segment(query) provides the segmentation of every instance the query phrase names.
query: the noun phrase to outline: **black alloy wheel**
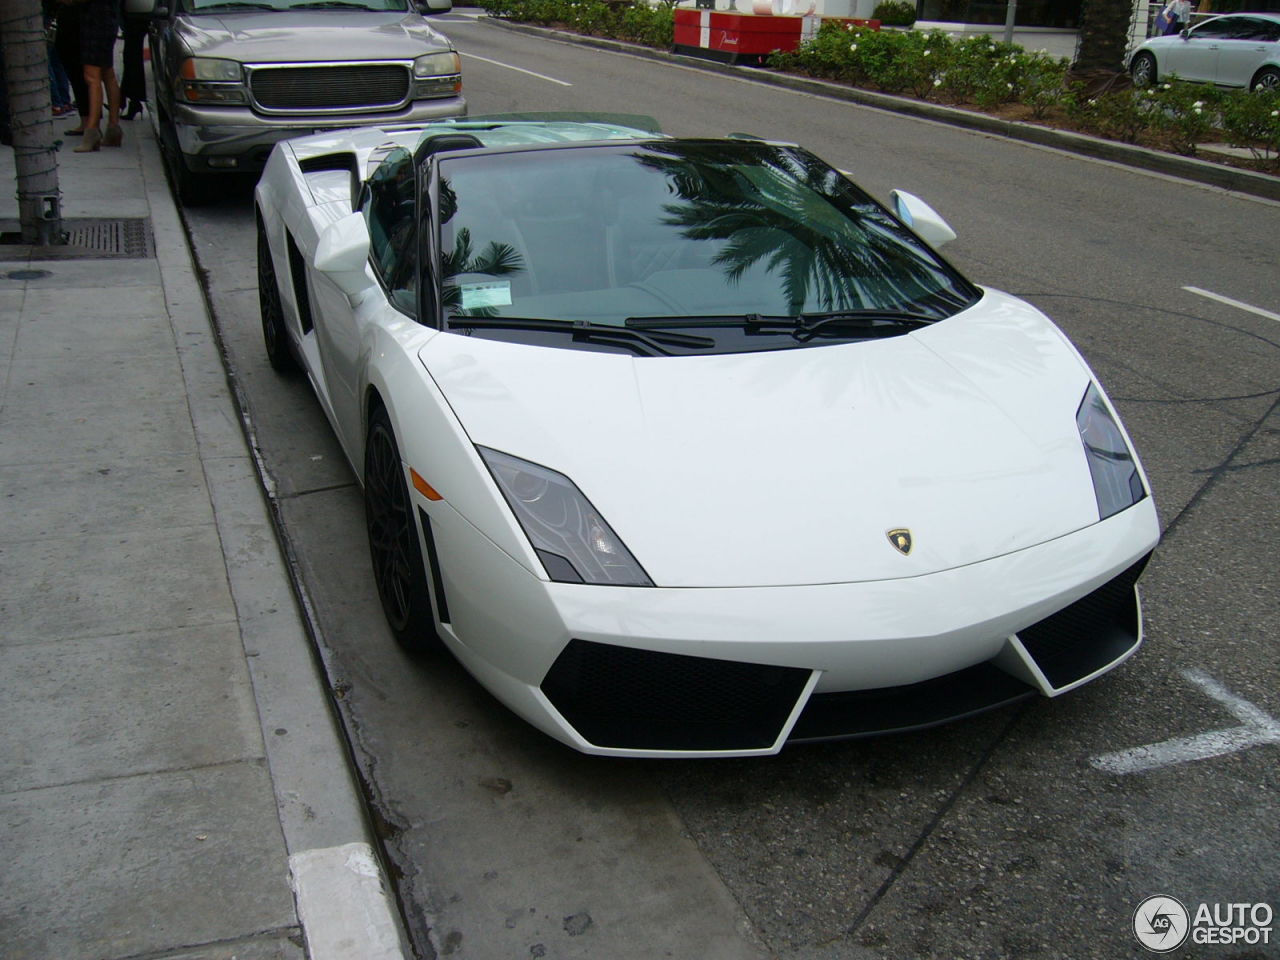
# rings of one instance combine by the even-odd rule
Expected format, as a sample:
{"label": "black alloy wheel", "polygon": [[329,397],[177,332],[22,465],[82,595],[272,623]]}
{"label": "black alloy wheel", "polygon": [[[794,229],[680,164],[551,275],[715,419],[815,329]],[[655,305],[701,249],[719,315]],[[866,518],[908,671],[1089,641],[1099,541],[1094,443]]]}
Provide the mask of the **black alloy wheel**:
{"label": "black alloy wheel", "polygon": [[1144,51],[1135,56],[1131,65],[1131,74],[1134,85],[1143,88],[1151,86],[1157,81],[1157,70],[1155,58],[1150,52]]}
{"label": "black alloy wheel", "polygon": [[292,351],[284,324],[283,308],[268,241],[264,226],[259,221],[257,235],[257,275],[259,302],[265,348],[270,366],[279,373],[291,373],[299,370],[299,365]]}
{"label": "black alloy wheel", "polygon": [[398,642],[407,649],[418,651],[432,647],[436,641],[425,569],[419,544],[417,525],[404,476],[404,469],[389,419],[384,409],[378,407],[371,414],[364,459],[364,493],[367,529],[374,577],[386,619]]}

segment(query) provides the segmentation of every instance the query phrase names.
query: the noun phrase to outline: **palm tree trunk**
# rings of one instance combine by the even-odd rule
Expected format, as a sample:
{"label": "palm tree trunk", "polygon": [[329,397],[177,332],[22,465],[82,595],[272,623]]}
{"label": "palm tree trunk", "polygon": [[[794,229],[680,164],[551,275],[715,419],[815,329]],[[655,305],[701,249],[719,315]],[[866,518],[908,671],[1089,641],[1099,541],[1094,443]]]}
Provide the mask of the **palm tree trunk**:
{"label": "palm tree trunk", "polygon": [[40,0],[3,0],[3,18],[0,22],[0,41],[3,45],[3,82],[6,86],[9,120],[14,150],[19,211],[23,243],[45,245],[61,242],[62,232],[56,158],[51,108],[46,40]]}
{"label": "palm tree trunk", "polygon": [[1082,11],[1080,37],[1072,69],[1074,73],[1118,73],[1125,71],[1125,60],[1134,8],[1133,0],[1085,0]]}

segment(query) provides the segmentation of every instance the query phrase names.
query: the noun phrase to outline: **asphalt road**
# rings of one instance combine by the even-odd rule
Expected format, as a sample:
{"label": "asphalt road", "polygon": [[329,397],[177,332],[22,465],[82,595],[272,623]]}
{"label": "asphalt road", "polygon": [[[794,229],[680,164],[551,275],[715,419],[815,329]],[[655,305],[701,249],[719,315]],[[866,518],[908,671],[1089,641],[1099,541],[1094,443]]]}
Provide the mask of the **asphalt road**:
{"label": "asphalt road", "polygon": [[[957,958],[1146,956],[1130,930],[1134,909],[1149,895],[1170,894],[1188,905],[1267,902],[1280,911],[1280,667],[1275,653],[1280,635],[1280,278],[1276,256],[1280,206],[1078,157],[767,86],[516,34],[455,15],[439,21],[461,50],[472,113],[558,109],[646,112],[673,134],[751,133],[804,143],[884,200],[893,186],[924,196],[960,233],[946,254],[975,281],[1029,298],[1056,319],[1086,355],[1119,407],[1152,481],[1166,535],[1143,582],[1148,642],[1132,661],[1096,683],[1055,701],[1037,701],[923,734],[789,749],[774,759],[643,763],[579,757],[518,722],[446,658],[406,659],[385,630],[367,566],[360,491],[303,379],[280,379],[265,365],[257,311],[249,189],[187,214],[192,239],[310,602],[358,762],[375,802],[406,915],[422,955],[494,958]],[[1177,956],[1239,959],[1280,956],[1275,927],[1267,944],[1185,945]]]}

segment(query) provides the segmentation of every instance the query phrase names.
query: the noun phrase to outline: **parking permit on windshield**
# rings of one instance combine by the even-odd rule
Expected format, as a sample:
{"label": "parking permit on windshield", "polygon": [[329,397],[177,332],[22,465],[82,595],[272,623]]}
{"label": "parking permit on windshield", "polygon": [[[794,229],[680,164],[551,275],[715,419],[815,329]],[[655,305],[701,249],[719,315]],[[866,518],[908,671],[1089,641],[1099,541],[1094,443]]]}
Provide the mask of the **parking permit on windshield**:
{"label": "parking permit on windshield", "polygon": [[512,304],[510,285],[509,281],[497,281],[493,282],[462,284],[460,287],[463,309],[490,307],[507,306]]}

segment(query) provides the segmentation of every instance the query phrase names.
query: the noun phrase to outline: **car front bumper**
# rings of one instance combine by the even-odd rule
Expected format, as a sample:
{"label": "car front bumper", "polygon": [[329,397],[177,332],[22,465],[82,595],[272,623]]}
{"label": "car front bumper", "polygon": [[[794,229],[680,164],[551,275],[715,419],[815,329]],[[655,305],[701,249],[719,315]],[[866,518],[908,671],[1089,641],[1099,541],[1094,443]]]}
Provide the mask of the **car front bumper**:
{"label": "car front bumper", "polygon": [[583,752],[627,756],[730,756],[777,753],[787,741],[833,739],[925,727],[1037,694],[1053,697],[1098,677],[1128,658],[1142,641],[1141,613],[1135,584],[1158,537],[1158,519],[1150,497],[1103,522],[1026,550],[922,577],[816,586],[686,589],[611,587],[542,582],[447,508],[434,510],[430,521],[439,547],[451,620],[441,630],[450,648],[497,697],[541,730]]}
{"label": "car front bumper", "polygon": [[466,98],[456,97],[412,101],[404,108],[390,112],[301,117],[261,116],[244,107],[193,107],[177,103],[172,106],[172,122],[179,150],[186,165],[192,172],[257,172],[263,168],[274,145],[282,140],[328,130],[365,126],[399,126],[467,115]]}

